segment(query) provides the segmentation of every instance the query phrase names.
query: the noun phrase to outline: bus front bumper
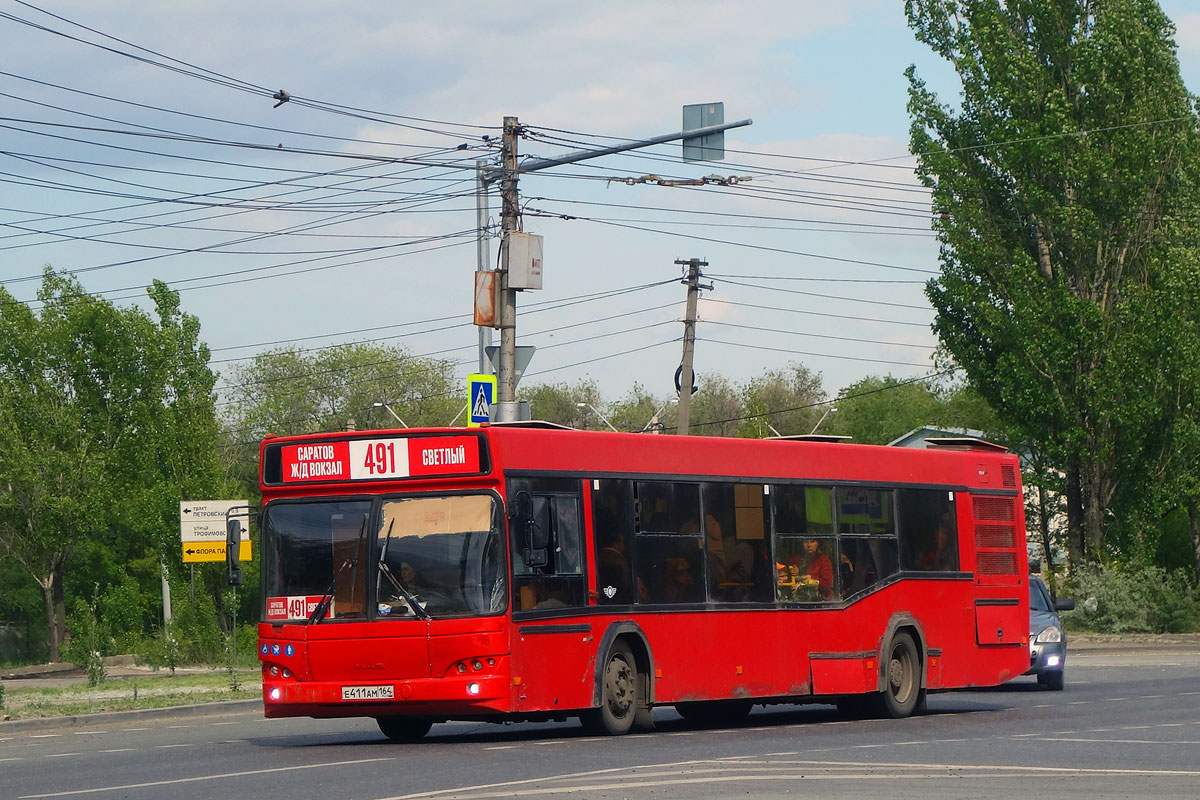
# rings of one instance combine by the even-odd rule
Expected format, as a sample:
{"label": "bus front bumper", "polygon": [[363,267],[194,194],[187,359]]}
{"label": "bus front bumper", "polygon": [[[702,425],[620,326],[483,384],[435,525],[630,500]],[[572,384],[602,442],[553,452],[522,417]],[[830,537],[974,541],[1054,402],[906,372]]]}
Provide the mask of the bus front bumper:
{"label": "bus front bumper", "polygon": [[468,675],[450,677],[409,679],[368,683],[331,681],[309,681],[265,679],[262,686],[265,717],[269,718],[302,716],[319,717],[345,717],[395,715],[418,715],[442,718],[470,717],[511,711],[511,692],[507,675]]}

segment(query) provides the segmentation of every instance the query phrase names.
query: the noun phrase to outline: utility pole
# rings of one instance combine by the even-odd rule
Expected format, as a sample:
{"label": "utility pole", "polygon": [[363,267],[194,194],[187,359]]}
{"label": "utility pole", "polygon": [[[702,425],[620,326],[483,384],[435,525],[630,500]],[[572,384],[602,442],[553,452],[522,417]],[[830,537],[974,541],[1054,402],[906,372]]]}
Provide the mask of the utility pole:
{"label": "utility pole", "polygon": [[[515,116],[505,116],[503,124],[501,163],[498,169],[483,170],[481,179],[484,187],[498,181],[501,187],[501,261],[495,285],[496,290],[497,326],[500,330],[500,347],[497,368],[497,393],[494,420],[501,422],[519,421],[520,413],[516,398],[516,289],[510,288],[510,234],[519,230],[520,209],[517,186],[519,175],[597,157],[679,140],[704,143],[707,137],[727,130],[753,124],[749,119],[728,123],[714,124],[589,151],[577,151],[553,158],[530,160],[519,166],[517,159],[517,140],[524,130]],[[697,145],[701,149],[720,153],[699,156],[701,161],[723,158],[723,139],[718,147],[708,144]],[[480,244],[481,254],[485,245]]]}
{"label": "utility pole", "polygon": [[[491,269],[487,236],[488,209],[487,186],[485,175],[486,164],[485,160],[476,160],[476,202],[477,224],[477,270],[486,271]],[[491,327],[480,325],[478,329],[478,373],[489,374],[493,371],[486,356],[486,347],[491,345]]]}
{"label": "utility pole", "polygon": [[688,288],[684,326],[683,350],[679,380],[679,392],[677,434],[688,435],[689,427],[690,399],[694,382],[693,364],[698,295],[701,288],[712,289],[711,285],[701,286],[700,281],[702,276],[701,267],[708,267],[708,262],[693,258],[688,260],[675,260],[676,265],[687,266],[688,270],[686,278],[682,281]]}
{"label": "utility pole", "polygon": [[503,124],[501,179],[501,261],[496,290],[499,309],[500,349],[497,373],[497,421],[508,422],[519,420],[516,398],[515,352],[516,348],[516,291],[509,288],[510,248],[510,234],[519,228],[517,139],[522,129],[516,116],[505,116]]}

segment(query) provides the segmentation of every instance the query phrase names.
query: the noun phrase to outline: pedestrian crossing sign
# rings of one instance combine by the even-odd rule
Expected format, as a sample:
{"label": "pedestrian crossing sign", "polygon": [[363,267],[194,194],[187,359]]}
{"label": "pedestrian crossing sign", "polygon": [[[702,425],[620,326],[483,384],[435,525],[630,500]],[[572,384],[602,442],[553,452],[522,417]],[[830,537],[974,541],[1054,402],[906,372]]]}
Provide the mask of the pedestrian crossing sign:
{"label": "pedestrian crossing sign", "polygon": [[491,408],[495,400],[497,383],[495,375],[471,374],[468,378],[468,427],[476,427],[491,420]]}

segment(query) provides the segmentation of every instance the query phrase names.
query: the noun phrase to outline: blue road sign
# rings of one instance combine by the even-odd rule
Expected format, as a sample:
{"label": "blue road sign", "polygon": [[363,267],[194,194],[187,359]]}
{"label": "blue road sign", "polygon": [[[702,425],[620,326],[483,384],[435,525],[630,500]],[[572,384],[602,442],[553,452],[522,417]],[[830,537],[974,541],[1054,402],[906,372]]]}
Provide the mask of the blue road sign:
{"label": "blue road sign", "polygon": [[476,427],[491,420],[491,409],[496,396],[496,377],[491,375],[471,374],[468,378],[468,427]]}

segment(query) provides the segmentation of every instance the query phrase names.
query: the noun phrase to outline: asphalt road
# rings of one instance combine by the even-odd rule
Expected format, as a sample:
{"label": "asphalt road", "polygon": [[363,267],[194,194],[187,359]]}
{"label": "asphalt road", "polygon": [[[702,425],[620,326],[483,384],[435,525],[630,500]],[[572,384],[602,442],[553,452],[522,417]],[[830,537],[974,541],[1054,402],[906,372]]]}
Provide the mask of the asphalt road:
{"label": "asphalt road", "polygon": [[1026,677],[997,690],[933,695],[926,715],[904,720],[843,720],[828,706],[758,708],[743,726],[703,730],[686,725],[669,709],[657,711],[657,732],[617,738],[585,737],[577,722],[502,726],[458,723],[438,725],[420,745],[395,745],[384,740],[370,720],[264,720],[255,712],[100,723],[75,728],[0,731],[0,798],[163,798],[262,797],[287,800],[355,798],[500,798],[504,797],[699,798],[810,796],[999,797],[1200,797],[1200,650],[1072,653],[1065,692],[1049,692]]}

